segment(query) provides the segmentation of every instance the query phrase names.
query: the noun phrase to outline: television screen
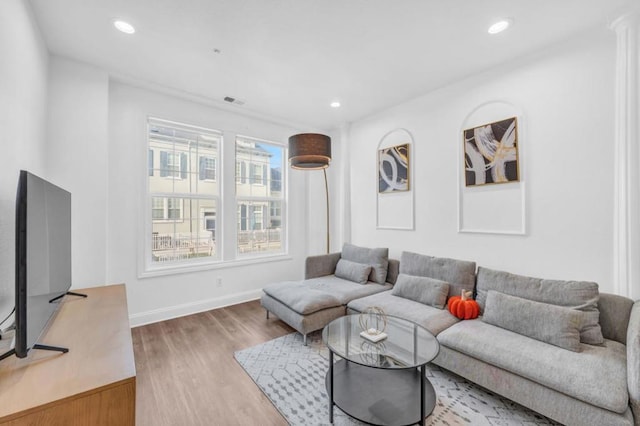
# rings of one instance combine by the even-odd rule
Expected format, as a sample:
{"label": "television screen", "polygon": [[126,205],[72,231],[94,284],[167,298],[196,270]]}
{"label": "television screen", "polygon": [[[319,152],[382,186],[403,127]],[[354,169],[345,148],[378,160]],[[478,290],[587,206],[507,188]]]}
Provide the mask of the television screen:
{"label": "television screen", "polygon": [[37,343],[44,329],[61,301],[61,297],[67,292],[71,285],[71,194],[64,190],[26,171],[21,171],[18,187],[16,222],[16,335],[15,352],[18,357],[25,357],[29,349]]}

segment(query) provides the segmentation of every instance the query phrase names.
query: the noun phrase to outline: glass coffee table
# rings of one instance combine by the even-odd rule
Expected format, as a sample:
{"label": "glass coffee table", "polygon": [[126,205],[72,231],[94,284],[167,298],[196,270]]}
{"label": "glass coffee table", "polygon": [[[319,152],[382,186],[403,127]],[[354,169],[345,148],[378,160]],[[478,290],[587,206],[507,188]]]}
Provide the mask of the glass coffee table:
{"label": "glass coffee table", "polygon": [[[439,351],[439,344],[435,337],[426,329],[412,322],[388,315],[386,330],[387,338],[375,344],[359,335],[362,330],[359,321],[359,315],[347,315],[331,322],[323,330],[323,340],[329,349],[329,370],[326,377],[326,385],[329,397],[330,422],[333,423],[333,410],[334,404],[352,417],[370,424],[381,425],[411,425],[417,423],[424,425],[425,417],[433,411],[436,401],[435,391],[425,375],[425,365],[436,357]],[[334,364],[334,354],[342,358]]]}

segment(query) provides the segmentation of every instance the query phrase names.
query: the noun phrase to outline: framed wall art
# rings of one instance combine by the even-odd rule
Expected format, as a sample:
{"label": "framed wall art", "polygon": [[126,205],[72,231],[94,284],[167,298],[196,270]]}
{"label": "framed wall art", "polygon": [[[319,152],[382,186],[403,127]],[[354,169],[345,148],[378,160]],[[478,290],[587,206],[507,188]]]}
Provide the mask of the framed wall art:
{"label": "framed wall art", "polygon": [[400,145],[379,149],[378,154],[378,193],[386,193],[410,190],[410,160],[409,143],[405,143]]}
{"label": "framed wall art", "polygon": [[518,155],[518,129],[516,117],[511,117],[506,119],[463,130],[464,146],[465,186],[474,186],[515,182],[519,182]]}

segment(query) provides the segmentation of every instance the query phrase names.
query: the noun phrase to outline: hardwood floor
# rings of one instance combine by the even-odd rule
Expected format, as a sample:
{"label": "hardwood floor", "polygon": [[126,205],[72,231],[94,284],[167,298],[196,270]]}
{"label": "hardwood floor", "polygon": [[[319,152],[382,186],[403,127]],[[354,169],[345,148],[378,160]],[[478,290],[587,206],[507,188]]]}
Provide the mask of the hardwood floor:
{"label": "hardwood floor", "polygon": [[287,425],[285,420],[233,357],[234,351],[250,347],[295,331],[272,315],[268,321],[258,300],[241,304],[134,328],[132,333],[137,374],[136,422],[137,426],[215,425]]}

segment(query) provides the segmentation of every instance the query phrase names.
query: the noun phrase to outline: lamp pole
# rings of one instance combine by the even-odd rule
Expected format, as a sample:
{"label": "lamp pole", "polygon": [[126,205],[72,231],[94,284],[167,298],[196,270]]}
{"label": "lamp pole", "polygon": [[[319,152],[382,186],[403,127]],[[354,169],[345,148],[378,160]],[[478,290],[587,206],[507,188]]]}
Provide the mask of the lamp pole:
{"label": "lamp pole", "polygon": [[329,205],[329,201],[328,184],[327,179],[326,168],[323,169],[325,186],[326,204],[326,246],[327,254],[331,253],[330,252],[330,221],[329,214],[330,210]]}

